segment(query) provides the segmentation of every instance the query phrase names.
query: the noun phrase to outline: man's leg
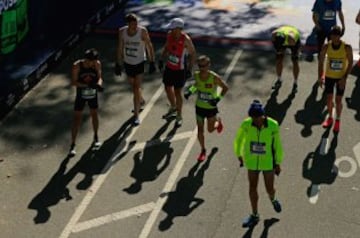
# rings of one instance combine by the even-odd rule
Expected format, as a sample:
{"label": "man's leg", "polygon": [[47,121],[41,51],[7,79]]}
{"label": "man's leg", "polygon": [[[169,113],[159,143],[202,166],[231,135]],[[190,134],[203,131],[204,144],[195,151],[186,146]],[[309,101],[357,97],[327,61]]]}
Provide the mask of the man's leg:
{"label": "man's leg", "polygon": [[264,179],[265,187],[270,199],[272,200],[275,199],[275,195],[274,180],[274,172],[272,171],[267,171],[263,173]]}
{"label": "man's leg", "polygon": [[281,79],[282,74],[283,66],[284,53],[282,52],[280,52],[276,54],[276,70],[277,78],[280,79]]}
{"label": "man's leg", "polygon": [[133,98],[134,112],[134,116],[137,120],[139,116],[140,107],[140,103],[142,99],[141,92],[141,88],[142,74],[141,74],[134,77],[129,77],[129,81],[131,85],[133,93]]}
{"label": "man's leg", "polygon": [[72,132],[71,137],[72,141],[71,144],[75,145],[78,132],[79,128],[81,124],[82,118],[82,111],[74,111],[73,121],[72,128]]}
{"label": "man's leg", "polygon": [[171,107],[174,108],[176,107],[176,101],[175,97],[174,88],[173,86],[166,86],[165,84],[165,91],[169,102]]}
{"label": "man's leg", "polygon": [[281,213],[281,206],[280,202],[276,199],[275,195],[274,180],[274,170],[270,171],[263,172],[265,187],[271,202],[273,206],[275,211],[279,213],[280,211]]}
{"label": "man's leg", "polygon": [[258,201],[258,195],[257,188],[259,176],[259,172],[258,171],[254,171],[248,170],[249,189],[249,193],[252,210],[252,214],[245,218],[242,224],[243,227],[251,227],[257,224],[259,220],[258,207],[257,205]]}
{"label": "man's leg", "polygon": [[204,131],[204,119],[197,115],[196,117],[197,123],[197,135],[198,139],[201,149],[201,151],[198,157],[198,161],[202,161],[205,160],[206,156],[205,140]]}
{"label": "man's leg", "polygon": [[182,109],[183,103],[182,92],[182,88],[175,88],[174,91],[176,102],[176,104],[177,116],[182,117]]}
{"label": "man's leg", "polygon": [[174,90],[176,102],[176,110],[177,112],[175,125],[178,127],[180,127],[182,124],[182,109],[183,103],[182,92],[182,88],[175,88]]}
{"label": "man's leg", "polygon": [[96,108],[92,108],[94,109],[90,109],[90,113],[92,121],[92,125],[94,134],[94,141],[95,143],[98,142],[98,134],[99,122],[97,110]]}
{"label": "man's leg", "polygon": [[336,118],[333,130],[336,133],[338,133],[340,129],[340,119],[342,111],[343,106],[342,103],[342,99],[343,95],[336,95],[335,100],[336,114]]}
{"label": "man's leg", "polygon": [[254,171],[248,170],[249,191],[249,195],[252,209],[253,214],[257,214],[258,212],[258,200],[259,198],[257,189],[259,177],[259,173],[258,171]]}

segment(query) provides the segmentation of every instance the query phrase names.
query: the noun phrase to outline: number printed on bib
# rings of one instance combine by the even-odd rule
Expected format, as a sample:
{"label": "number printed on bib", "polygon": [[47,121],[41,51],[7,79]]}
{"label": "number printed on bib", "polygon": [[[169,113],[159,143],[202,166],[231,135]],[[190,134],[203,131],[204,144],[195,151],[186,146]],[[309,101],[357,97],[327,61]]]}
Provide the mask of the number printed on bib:
{"label": "number printed on bib", "polygon": [[137,55],[137,49],[135,48],[127,48],[126,46],[125,51],[126,56],[132,57],[136,57]]}
{"label": "number printed on bib", "polygon": [[214,99],[214,96],[213,98],[212,94],[209,93],[199,92],[199,99],[204,101],[208,101]]}
{"label": "number printed on bib", "polygon": [[169,58],[168,59],[170,63],[174,64],[178,64],[180,62],[179,57],[178,57],[175,55],[169,55]]}
{"label": "number printed on bib", "polygon": [[81,94],[82,98],[86,99],[90,99],[95,97],[96,95],[96,89],[88,88],[83,89],[81,90]]}
{"label": "number printed on bib", "polygon": [[343,64],[342,60],[335,59],[331,59],[330,62],[330,66],[331,70],[337,71],[341,71],[343,68]]}
{"label": "number printed on bib", "polygon": [[265,143],[254,142],[250,142],[250,149],[251,153],[256,154],[265,154],[266,152],[265,147],[266,149]]}

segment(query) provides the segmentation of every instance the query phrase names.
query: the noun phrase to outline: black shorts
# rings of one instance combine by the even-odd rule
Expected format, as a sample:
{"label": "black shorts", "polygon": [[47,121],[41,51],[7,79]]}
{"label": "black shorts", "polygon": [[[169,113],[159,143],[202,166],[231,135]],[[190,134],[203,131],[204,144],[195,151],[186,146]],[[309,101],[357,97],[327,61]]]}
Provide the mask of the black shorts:
{"label": "black shorts", "polygon": [[136,77],[138,75],[143,74],[145,70],[144,68],[145,63],[144,62],[134,65],[128,64],[124,62],[124,65],[125,71],[128,77]]}
{"label": "black shorts", "polygon": [[97,95],[93,98],[89,99],[85,99],[80,96],[82,95],[77,94],[74,105],[74,111],[82,111],[84,108],[86,103],[88,104],[90,109],[97,109],[98,107],[98,99]]}
{"label": "black shorts", "polygon": [[286,46],[276,47],[273,41],[273,44],[277,55],[284,55],[285,51],[287,48],[290,49],[291,53],[292,59],[298,60],[300,51],[300,48],[301,44],[299,39],[294,46]]}
{"label": "black shorts", "polygon": [[197,118],[205,119],[206,118],[210,118],[216,116],[219,111],[218,112],[218,108],[207,109],[196,106],[195,109]]}
{"label": "black shorts", "polygon": [[163,82],[165,86],[172,86],[176,89],[183,88],[185,84],[186,81],[185,76],[185,70],[174,70],[170,69],[167,67],[166,66],[163,75]]}
{"label": "black shorts", "polygon": [[336,96],[343,96],[345,91],[344,89],[340,89],[339,86],[338,81],[340,81],[340,79],[336,79],[328,77],[325,77],[325,93],[328,94],[334,94],[334,88],[336,84]]}

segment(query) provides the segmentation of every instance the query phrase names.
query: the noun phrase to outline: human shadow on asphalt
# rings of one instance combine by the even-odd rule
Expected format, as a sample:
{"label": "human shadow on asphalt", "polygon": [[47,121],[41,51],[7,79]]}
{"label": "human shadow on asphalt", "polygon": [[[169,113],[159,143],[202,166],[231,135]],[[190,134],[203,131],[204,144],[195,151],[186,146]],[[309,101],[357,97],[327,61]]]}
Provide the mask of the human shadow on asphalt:
{"label": "human shadow on asphalt", "polygon": [[291,105],[292,104],[292,100],[295,98],[296,92],[295,90],[292,90],[290,94],[288,96],[283,102],[279,103],[278,104],[277,98],[279,91],[279,87],[273,90],[270,97],[266,103],[265,108],[266,115],[273,118],[274,119],[276,119],[280,126],[286,115],[287,111]]}
{"label": "human shadow on asphalt", "polygon": [[68,185],[79,173],[83,173],[85,175],[82,181],[77,184],[77,189],[84,190],[90,187],[93,181],[94,176],[106,172],[112,165],[118,161],[130,150],[133,143],[130,143],[128,148],[121,154],[113,158],[112,157],[115,151],[119,150],[120,152],[124,147],[126,138],[131,131],[132,127],[132,118],[124,123],[119,130],[103,143],[99,150],[94,150],[92,144],[88,149],[74,166],[66,172],[67,165],[71,158],[70,156],[66,156],[55,173],[47,184],[40,193],[37,194],[31,201],[28,206],[29,209],[37,210],[37,213],[33,220],[35,224],[38,224],[47,222],[51,216],[51,213],[49,207],[56,205],[61,199],[65,199],[67,201],[72,199]]}
{"label": "human shadow on asphalt", "polygon": [[48,183],[40,193],[35,196],[29,204],[27,208],[37,210],[37,213],[33,220],[35,224],[38,224],[47,222],[51,215],[49,207],[57,204],[61,199],[65,199],[67,201],[72,199],[68,188],[64,178],[66,170],[67,165],[71,157],[67,156],[61,163],[58,169],[52,177]]}
{"label": "human shadow on asphalt", "polygon": [[360,78],[359,76],[356,80],[355,86],[350,97],[345,98],[346,103],[348,108],[356,111],[356,113],[354,117],[357,121],[360,121]]}
{"label": "human shadow on asphalt", "polygon": [[335,133],[328,148],[327,154],[321,152],[322,150],[327,151],[322,148],[324,145],[324,140],[328,139],[330,133],[330,129],[326,129],[322,136],[321,140],[319,144],[314,152],[310,152],[303,161],[303,165],[302,174],[304,178],[310,180],[311,183],[307,189],[307,196],[311,199],[315,199],[319,192],[319,184],[333,184],[338,174],[338,169],[335,164],[336,156],[336,149],[338,141],[338,137],[337,133]]}
{"label": "human shadow on asphalt", "polygon": [[265,219],[264,222],[264,228],[262,234],[261,233],[260,238],[267,238],[268,236],[269,230],[271,226],[280,221],[278,218],[271,218],[269,219]]}
{"label": "human shadow on asphalt", "polygon": [[134,156],[134,166],[130,176],[136,180],[128,187],[122,190],[130,194],[135,194],[141,191],[143,183],[156,180],[160,175],[168,166],[173,152],[173,148],[171,146],[171,139],[175,134],[177,129],[178,128],[174,126],[168,133],[165,139],[161,140],[161,136],[168,128],[174,118],[169,118],[166,122],[155,134],[151,139],[146,142],[143,152],[139,151]]}
{"label": "human shadow on asphalt", "polygon": [[167,200],[162,209],[167,215],[159,224],[159,230],[162,231],[168,230],[173,225],[173,221],[175,217],[180,216],[187,216],[194,210],[200,206],[204,201],[204,199],[196,197],[195,196],[198,191],[202,186],[204,182],[204,176],[206,171],[209,167],[212,159],[219,149],[215,146],[211,151],[206,161],[200,166],[202,162],[198,161],[189,171],[187,176],[180,179],[177,184],[175,191],[164,194],[161,194],[161,196],[168,196]]}
{"label": "human shadow on asphalt", "polygon": [[[268,236],[269,230],[271,226],[280,221],[278,218],[272,218],[268,219],[265,219],[264,222],[264,228],[260,236],[260,238],[267,238]],[[253,231],[256,226],[257,225],[255,225],[248,228],[246,232],[242,237],[243,238],[251,238],[252,236]]]}
{"label": "human shadow on asphalt", "polygon": [[324,110],[326,105],[326,96],[323,90],[322,95],[321,97],[318,101],[317,98],[319,87],[317,82],[315,82],[312,88],[312,90],[310,94],[305,101],[304,105],[304,109],[300,110],[297,111],[295,115],[295,120],[298,124],[302,124],[304,126],[302,130],[301,129],[301,134],[303,137],[307,137],[311,136],[312,132],[312,126],[316,125],[320,125],[323,121],[325,117],[326,113],[326,110]]}

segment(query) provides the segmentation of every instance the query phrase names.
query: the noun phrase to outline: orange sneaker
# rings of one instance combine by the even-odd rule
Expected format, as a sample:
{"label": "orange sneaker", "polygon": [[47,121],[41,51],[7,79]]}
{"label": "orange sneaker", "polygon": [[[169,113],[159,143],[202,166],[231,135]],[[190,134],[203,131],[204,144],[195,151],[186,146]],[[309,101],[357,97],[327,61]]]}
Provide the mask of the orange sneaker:
{"label": "orange sneaker", "polygon": [[332,117],[328,117],[322,124],[323,129],[324,128],[328,128],[331,127],[331,126],[333,122],[333,118]]}
{"label": "orange sneaker", "polygon": [[222,132],[224,127],[220,118],[218,120],[218,125],[216,129],[218,133],[221,133]]}
{"label": "orange sneaker", "polygon": [[340,129],[340,120],[335,120],[335,122],[333,130],[334,133],[338,133]]}
{"label": "orange sneaker", "polygon": [[205,160],[206,158],[206,152],[207,151],[203,150],[202,151],[199,155],[197,159],[197,160],[201,162]]}

